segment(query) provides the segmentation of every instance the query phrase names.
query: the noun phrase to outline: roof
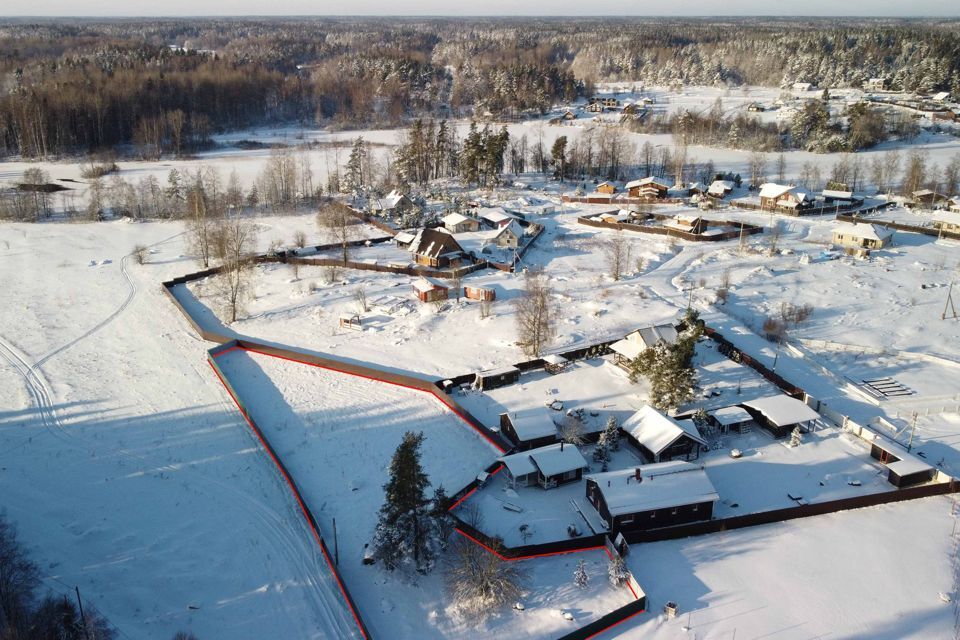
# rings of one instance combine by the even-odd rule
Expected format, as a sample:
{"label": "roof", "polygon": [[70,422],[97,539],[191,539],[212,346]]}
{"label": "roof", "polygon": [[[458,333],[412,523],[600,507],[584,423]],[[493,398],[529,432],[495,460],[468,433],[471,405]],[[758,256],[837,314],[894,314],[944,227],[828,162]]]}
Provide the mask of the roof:
{"label": "roof", "polygon": [[659,454],[682,436],[686,435],[700,444],[706,445],[706,441],[701,437],[692,423],[687,421],[679,422],[661,413],[649,405],[645,405],[623,423],[622,428],[655,455]]}
{"label": "roof", "polygon": [[436,258],[442,255],[454,253],[462,253],[463,249],[450,233],[439,229],[424,229],[418,232],[418,238],[412,243],[410,248],[414,253],[432,258]]}
{"label": "roof", "polygon": [[567,363],[569,361],[565,358],[557,354],[549,354],[542,357],[543,360],[548,364],[555,365],[559,365]]}
{"label": "roof", "polygon": [[663,189],[669,189],[669,185],[666,184],[659,181],[655,178],[651,176],[638,180],[628,182],[625,186],[626,189],[648,185],[654,185]]}
{"label": "roof", "polygon": [[515,235],[518,239],[523,237],[523,230],[519,223],[514,220],[512,220],[509,224],[501,226],[494,234],[494,239],[509,231]]}
{"label": "roof", "polygon": [[[649,464],[634,468],[595,474],[587,477],[597,483],[611,516],[616,516],[719,500],[718,493],[702,468],[682,460],[663,463]],[[636,470],[640,471],[641,481],[636,481]]]}
{"label": "roof", "polygon": [[743,402],[741,406],[752,408],[760,413],[773,424],[779,427],[819,419],[819,414],[802,401],[783,394],[776,395]]}
{"label": "roof", "polygon": [[954,211],[948,211],[942,210],[935,213],[932,217],[933,221],[948,224],[960,225],[960,212]]}
{"label": "roof", "polygon": [[832,229],[834,234],[848,235],[855,238],[867,239],[881,241],[888,239],[894,235],[894,231],[890,229],[873,224],[865,223],[856,223],[842,222]]}
{"label": "roof", "polygon": [[822,191],[822,195],[826,198],[841,199],[852,199],[853,195],[852,191],[845,191],[825,189]]}
{"label": "roof", "polygon": [[588,464],[576,446],[571,444],[560,443],[531,450],[527,452],[539,470],[545,477],[549,477],[581,469],[587,468]]}
{"label": "roof", "polygon": [[478,217],[484,220],[497,224],[501,222],[515,219],[516,218],[499,207],[497,208],[491,208],[478,210]]}
{"label": "roof", "polygon": [[629,359],[634,359],[644,351],[661,341],[670,344],[675,343],[679,337],[675,327],[669,324],[663,324],[634,330],[623,339],[614,343],[610,346],[611,350]]}
{"label": "roof", "polygon": [[785,185],[781,185],[774,183],[765,183],[761,185],[759,195],[762,198],[779,198],[795,189],[795,186]]}
{"label": "roof", "polygon": [[454,212],[442,217],[441,220],[445,225],[457,225],[472,220],[458,213]]}
{"label": "roof", "polygon": [[508,412],[508,417],[519,440],[526,441],[557,435],[557,429],[549,409],[543,406]]}
{"label": "roof", "polygon": [[710,413],[719,424],[726,426],[752,420],[752,416],[744,408],[737,406],[731,406],[715,410]]}
{"label": "roof", "polygon": [[942,91],[944,92],[939,92],[931,96],[931,100],[940,101],[946,100],[950,96],[950,92]]}
{"label": "roof", "polygon": [[897,457],[899,461],[888,464],[887,467],[900,477],[933,469],[933,467],[918,457],[909,452],[905,447],[881,434],[864,426],[859,434],[862,439]]}
{"label": "roof", "polygon": [[708,190],[709,193],[720,193],[730,191],[735,187],[732,181],[721,180],[717,180],[712,182]]}
{"label": "roof", "polygon": [[406,198],[406,196],[394,190],[386,196],[378,200],[379,207],[386,210],[395,208],[398,204]]}
{"label": "roof", "polygon": [[421,276],[413,282],[413,287],[420,292],[426,292],[438,289],[448,289],[448,287],[442,283],[432,278]]}
{"label": "roof", "polygon": [[393,238],[395,242],[403,244],[407,244],[411,243],[416,239],[416,235],[412,233],[402,231],[395,234]]}
{"label": "roof", "polygon": [[537,469],[529,455],[529,452],[525,451],[501,457],[498,460],[506,466],[511,476],[515,477],[524,476],[537,471]]}

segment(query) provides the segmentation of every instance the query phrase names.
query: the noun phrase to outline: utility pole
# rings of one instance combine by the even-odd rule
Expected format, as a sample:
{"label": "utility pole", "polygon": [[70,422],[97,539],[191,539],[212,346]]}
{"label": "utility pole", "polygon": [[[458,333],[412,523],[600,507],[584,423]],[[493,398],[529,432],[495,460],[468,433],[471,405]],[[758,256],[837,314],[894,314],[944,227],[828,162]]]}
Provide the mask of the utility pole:
{"label": "utility pole", "polygon": [[911,426],[910,436],[908,442],[907,450],[909,453],[912,449],[912,445],[918,416],[917,412],[913,412],[913,418]]}
{"label": "utility pole", "polygon": [[783,338],[782,335],[778,339],[778,344],[777,349],[772,367],[772,372],[775,373],[776,368],[781,347]]}
{"label": "utility pole", "polygon": [[948,290],[948,294],[944,310],[942,314],[942,318],[944,321],[947,317],[948,313],[947,309],[949,308],[951,312],[951,316],[954,320],[959,318],[956,308],[952,299],[952,290],[955,282],[951,282]]}
{"label": "utility pole", "polygon": [[90,640],[89,630],[87,624],[83,608],[79,590],[78,586],[75,586],[75,589],[78,605],[80,615],[86,640]]}

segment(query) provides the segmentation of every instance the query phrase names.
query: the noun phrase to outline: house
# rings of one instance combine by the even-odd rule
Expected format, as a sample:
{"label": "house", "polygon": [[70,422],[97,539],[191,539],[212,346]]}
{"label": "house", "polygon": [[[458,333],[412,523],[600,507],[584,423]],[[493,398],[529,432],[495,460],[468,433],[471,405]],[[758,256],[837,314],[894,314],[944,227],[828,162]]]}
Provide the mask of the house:
{"label": "house", "polygon": [[479,230],[480,221],[474,218],[470,218],[454,212],[447,215],[441,218],[444,228],[452,233],[461,233],[477,231]]}
{"label": "house", "polygon": [[645,405],[624,422],[621,427],[628,441],[638,448],[645,458],[652,462],[664,462],[676,459],[691,460],[699,458],[700,446],[707,446],[706,442],[697,430],[692,421],[678,421],[661,413],[649,405]]}
{"label": "house", "polygon": [[960,197],[954,197],[949,200],[949,207],[948,207],[951,212],[960,212]]}
{"label": "house", "polygon": [[689,184],[687,190],[689,195],[703,195],[707,190],[706,186],[699,182],[694,182]]}
{"label": "house", "polygon": [[423,229],[418,232],[416,237],[408,249],[413,252],[417,264],[438,268],[458,265],[464,259],[465,253],[463,249],[449,232],[439,229]]}
{"label": "house", "polygon": [[544,446],[554,443],[558,438],[557,428],[553,420],[552,411],[543,406],[500,414],[500,425],[501,431],[519,450],[527,450]]}
{"label": "house", "polygon": [[884,77],[879,77],[877,78],[871,78],[866,81],[863,86],[864,89],[870,91],[883,91],[887,89],[888,85],[888,80]]}
{"label": "house", "polygon": [[587,111],[593,113],[602,113],[605,109],[602,103],[598,102],[591,102],[586,108]]}
{"label": "house", "polygon": [[950,211],[940,211],[934,214],[933,219],[933,226],[940,231],[951,233],[960,233],[960,210],[952,210]]}
{"label": "house", "polygon": [[484,208],[477,211],[478,218],[488,226],[492,228],[498,228],[508,224],[517,218],[499,207],[494,208]]}
{"label": "house", "polygon": [[931,96],[930,99],[935,102],[942,103],[949,101],[950,96],[950,92],[943,91],[945,92],[939,92]]}
{"label": "house", "polygon": [[738,406],[731,406],[715,410],[709,413],[710,419],[713,424],[718,427],[721,433],[725,434],[732,430],[741,433],[749,431],[749,426],[753,423],[753,419],[749,412]]}
{"label": "house", "polygon": [[666,197],[669,190],[669,186],[653,177],[648,177],[643,179],[628,182],[625,186],[629,196],[633,197],[651,199],[662,199]]}
{"label": "house", "polygon": [[393,240],[397,247],[401,249],[409,249],[409,248],[416,238],[415,234],[403,231],[394,234]]}
{"label": "house", "polygon": [[418,298],[422,302],[433,302],[448,299],[449,288],[437,280],[423,276],[421,276],[413,282],[414,291]]}
{"label": "house", "polygon": [[707,228],[707,223],[703,218],[696,216],[684,214],[678,214],[670,220],[669,227],[674,228],[687,233],[696,234],[702,234]]}
{"label": "house", "polygon": [[774,183],[765,183],[761,185],[759,195],[762,209],[782,209],[793,210],[804,207],[811,206],[812,203],[807,194],[797,191],[795,186],[789,185],[781,185]]}
{"label": "house", "polygon": [[679,335],[674,326],[670,324],[661,324],[636,330],[628,334],[625,338],[610,345],[610,349],[614,354],[614,363],[624,368],[628,368],[630,363],[638,357],[642,352],[660,342],[672,344],[678,340]]}
{"label": "house", "polygon": [[597,185],[595,191],[598,193],[610,195],[617,193],[617,187],[613,182],[606,181]]}
{"label": "house", "polygon": [[807,430],[812,422],[820,418],[819,414],[802,401],[783,394],[779,394],[744,402],[739,405],[748,411],[757,423],[772,433],[777,438],[786,436],[796,427]]}
{"label": "house", "polygon": [[486,370],[479,372],[475,375],[474,384],[479,390],[488,390],[516,383],[519,379],[521,371],[518,368],[511,366],[501,368]]}
{"label": "house", "polygon": [[513,488],[539,485],[546,490],[564,484],[581,480],[584,469],[588,468],[588,464],[576,446],[562,442],[501,457],[499,461],[503,463],[511,482]]}
{"label": "house", "polygon": [[732,181],[722,180],[714,180],[709,187],[707,191],[707,195],[714,198],[722,198],[729,194],[734,189],[734,184]]}
{"label": "house", "polygon": [[566,120],[568,121],[576,119],[576,115],[570,110],[566,110],[561,116],[562,120]]}
{"label": "house", "polygon": [[393,189],[387,196],[380,198],[371,198],[369,206],[371,213],[389,216],[399,215],[413,208],[415,205],[409,197]]}
{"label": "house", "polygon": [[748,112],[764,112],[765,108],[760,104],[756,102],[751,102],[747,108]]}
{"label": "house", "polygon": [[714,504],[720,499],[716,489],[702,468],[687,462],[674,461],[664,463],[643,465],[635,468],[588,475],[586,481],[586,498],[607,524],[611,536],[636,531],[642,531],[712,519]]}
{"label": "house", "polygon": [[494,232],[493,238],[497,247],[506,248],[518,249],[523,235],[523,230],[519,223],[515,221],[511,221],[508,225],[504,225]]}
{"label": "house", "polygon": [[867,428],[863,428],[859,436],[871,444],[871,457],[881,462],[888,470],[888,482],[899,488],[903,488],[932,481],[936,475],[936,470],[933,466],[911,453],[904,447],[898,443],[886,437]]}
{"label": "house", "polygon": [[912,200],[914,205],[927,206],[934,206],[947,202],[948,198],[944,195],[935,192],[929,189],[923,189],[912,192]]}
{"label": "house", "polygon": [[832,237],[833,244],[847,248],[880,249],[891,243],[894,235],[893,230],[873,224],[865,223],[854,223],[842,222],[833,228]]}
{"label": "house", "polygon": [[792,90],[800,92],[806,92],[815,89],[815,84],[808,82],[795,82],[792,86]]}

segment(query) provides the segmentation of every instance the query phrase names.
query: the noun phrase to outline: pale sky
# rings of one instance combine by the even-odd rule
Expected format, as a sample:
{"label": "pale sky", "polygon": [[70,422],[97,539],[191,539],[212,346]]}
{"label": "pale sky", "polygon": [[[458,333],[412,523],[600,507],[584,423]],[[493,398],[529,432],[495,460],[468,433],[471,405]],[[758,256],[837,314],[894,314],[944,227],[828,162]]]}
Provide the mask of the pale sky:
{"label": "pale sky", "polygon": [[314,15],[363,15],[514,16],[518,15],[647,16],[767,16],[790,15],[817,16],[847,16],[960,17],[960,0],[807,0],[791,3],[774,0],[677,0],[657,3],[633,0],[465,0],[454,2],[450,0],[393,1],[387,0],[281,0],[273,3],[259,0],[67,0],[3,0],[0,12],[2,16],[185,16]]}

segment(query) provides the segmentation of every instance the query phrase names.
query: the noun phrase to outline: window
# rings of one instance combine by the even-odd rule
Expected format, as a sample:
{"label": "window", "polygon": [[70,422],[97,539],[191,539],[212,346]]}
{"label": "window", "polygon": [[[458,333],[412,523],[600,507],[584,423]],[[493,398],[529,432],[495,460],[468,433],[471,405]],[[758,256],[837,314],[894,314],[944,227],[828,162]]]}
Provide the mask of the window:
{"label": "window", "polygon": [[628,524],[633,522],[634,520],[634,516],[635,515],[631,514],[630,515],[622,516],[620,520],[620,524]]}
{"label": "window", "polygon": [[692,511],[696,513],[699,509],[699,504],[694,504],[692,507]]}
{"label": "window", "polygon": [[656,517],[656,511],[651,511],[650,514],[650,518],[652,519]]}
{"label": "window", "polygon": [[678,508],[673,508],[671,511],[671,515],[672,515],[676,516],[678,513]]}

